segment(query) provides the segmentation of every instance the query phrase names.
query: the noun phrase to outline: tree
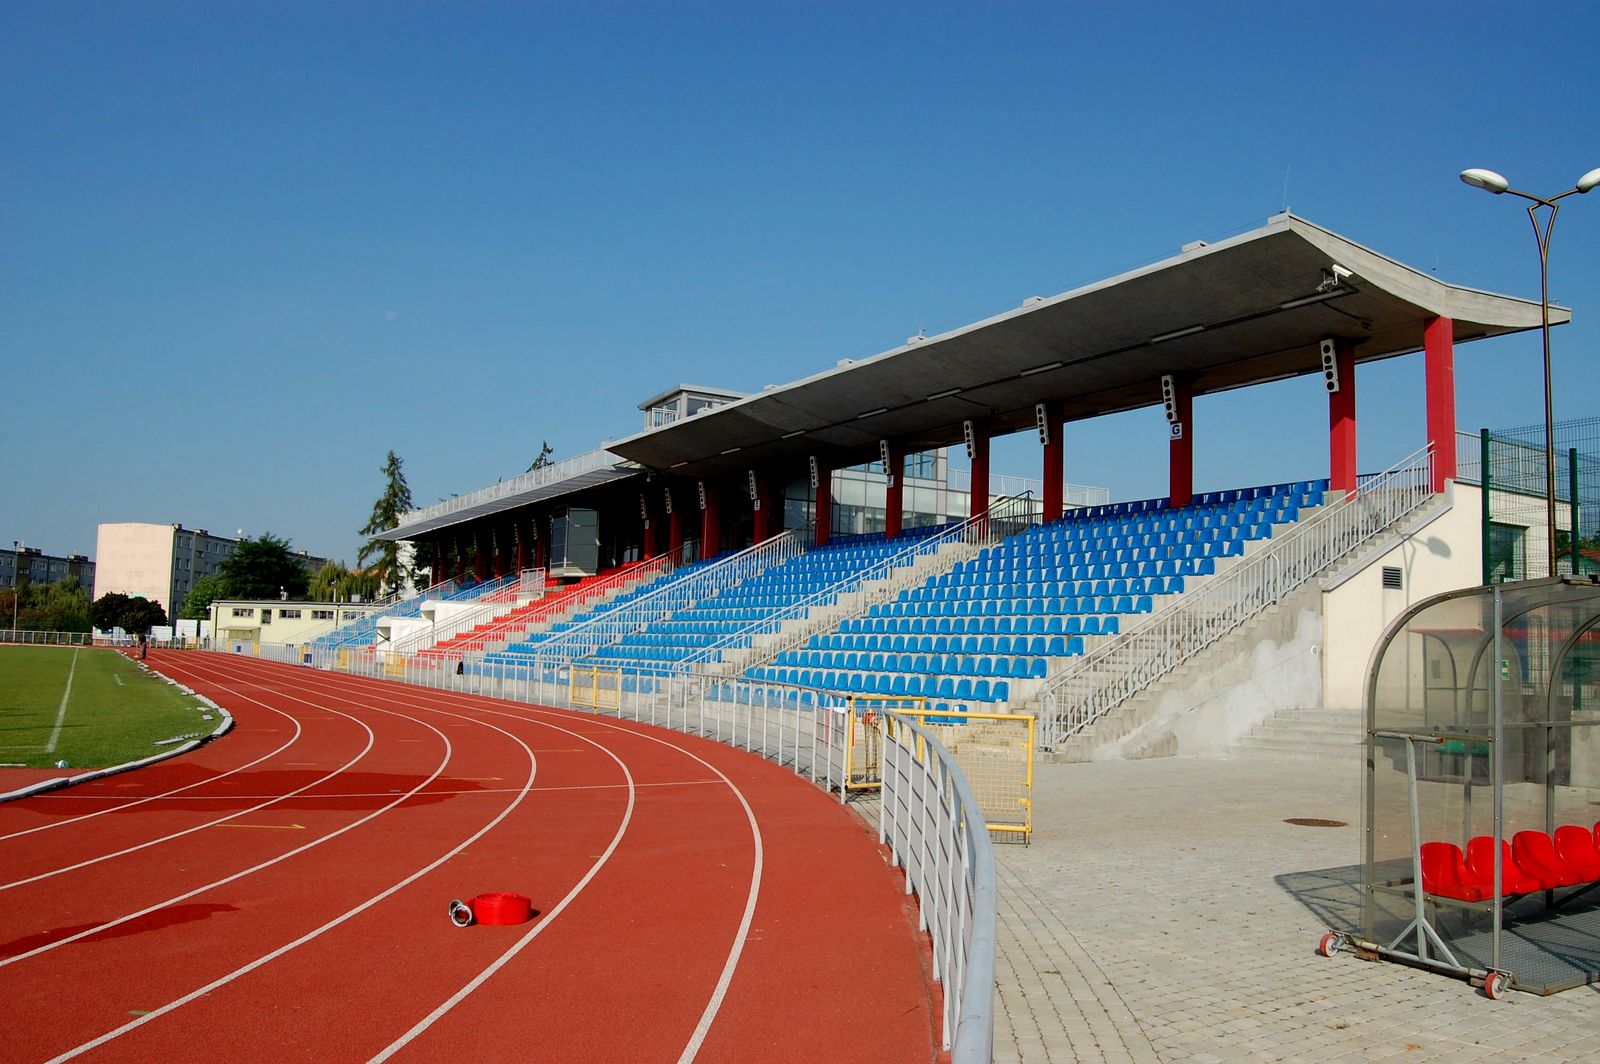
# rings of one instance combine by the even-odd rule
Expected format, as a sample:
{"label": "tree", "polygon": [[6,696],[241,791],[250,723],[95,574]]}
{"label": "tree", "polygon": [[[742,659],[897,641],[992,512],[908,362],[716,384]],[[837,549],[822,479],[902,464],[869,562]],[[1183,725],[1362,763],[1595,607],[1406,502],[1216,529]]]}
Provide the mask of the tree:
{"label": "tree", "polygon": [[354,601],[358,598],[367,601],[377,597],[379,589],[379,580],[376,574],[370,570],[350,570],[341,562],[326,562],[311,578],[307,594],[311,600],[320,602],[339,601]]}
{"label": "tree", "polygon": [[398,527],[401,516],[413,508],[412,494],[403,472],[403,461],[390,449],[381,471],[386,479],[384,491],[374,503],[368,521],[359,531],[361,535],[370,537],[359,552],[358,562],[377,574],[382,589],[396,590],[410,579],[412,574],[402,572],[399,557],[399,545],[397,541],[377,538],[377,534]]}
{"label": "tree", "polygon": [[51,584],[24,583],[19,589],[0,589],[0,626],[10,626],[14,615],[19,629],[36,631],[87,632],[90,628],[90,599],[74,575]]}
{"label": "tree", "polygon": [[147,634],[153,627],[166,625],[168,621],[165,611],[160,603],[138,597],[131,597],[118,592],[108,592],[95,601],[90,608],[90,614],[94,627],[103,631],[120,628],[131,634]]}
{"label": "tree", "polygon": [[284,595],[292,599],[302,599],[307,589],[308,575],[303,561],[292,552],[290,541],[266,532],[257,537],[241,540],[230,555],[222,561],[220,571],[228,597],[242,599],[274,599]]}
{"label": "tree", "polygon": [[214,601],[233,597],[226,580],[221,573],[205,575],[195,581],[184,598],[181,616],[186,619],[197,620],[209,619],[209,607]]}
{"label": "tree", "polygon": [[551,458],[553,451],[547,440],[542,440],[540,451],[533,462],[528,468],[527,472],[531,472],[545,467],[552,464]]}

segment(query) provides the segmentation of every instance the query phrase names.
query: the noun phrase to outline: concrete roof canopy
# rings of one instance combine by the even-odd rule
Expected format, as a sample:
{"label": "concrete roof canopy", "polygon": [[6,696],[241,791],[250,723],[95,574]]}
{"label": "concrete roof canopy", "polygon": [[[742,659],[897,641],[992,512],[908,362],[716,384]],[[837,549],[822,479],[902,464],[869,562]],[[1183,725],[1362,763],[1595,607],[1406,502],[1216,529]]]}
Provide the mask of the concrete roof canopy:
{"label": "concrete roof canopy", "polygon": [[[1540,327],[1540,306],[1534,301],[1450,285],[1291,214],[1279,214],[1255,230],[1217,243],[1191,245],[1174,257],[925,339],[703,412],[692,419],[641,432],[608,445],[610,451],[647,467],[702,478],[753,468],[802,467],[810,455],[836,468],[874,459],[881,439],[901,440],[912,451],[960,443],[963,419],[987,420],[996,434],[1032,427],[1036,402],[1060,401],[1066,420],[1079,420],[1159,403],[1161,375],[1181,376],[1200,395],[1321,371],[1319,342],[1329,337],[1352,342],[1358,364],[1422,350],[1424,324],[1433,317],[1451,318],[1456,343]],[[1552,307],[1552,324],[1570,321],[1570,311]]]}

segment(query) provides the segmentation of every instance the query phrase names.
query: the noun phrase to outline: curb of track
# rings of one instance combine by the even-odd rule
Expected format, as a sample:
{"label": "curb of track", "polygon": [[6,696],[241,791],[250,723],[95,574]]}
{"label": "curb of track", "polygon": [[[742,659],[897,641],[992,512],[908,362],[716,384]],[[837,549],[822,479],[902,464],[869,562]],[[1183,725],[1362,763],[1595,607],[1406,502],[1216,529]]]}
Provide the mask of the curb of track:
{"label": "curb of track", "polygon": [[221,719],[211,733],[191,740],[176,747],[144,758],[109,767],[97,769],[70,776],[53,777],[7,792],[0,792],[0,804],[130,771],[179,756],[222,736],[233,727],[234,719],[228,711],[192,689],[155,671],[140,663],[140,667],[189,695],[219,715]]}

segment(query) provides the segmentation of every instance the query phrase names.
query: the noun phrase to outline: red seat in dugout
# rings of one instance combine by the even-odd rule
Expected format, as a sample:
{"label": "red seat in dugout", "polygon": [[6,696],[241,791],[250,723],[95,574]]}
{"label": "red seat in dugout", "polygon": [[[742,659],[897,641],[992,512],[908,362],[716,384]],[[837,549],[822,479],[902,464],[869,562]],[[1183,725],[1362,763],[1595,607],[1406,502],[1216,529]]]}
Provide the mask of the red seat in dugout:
{"label": "red seat in dugout", "polygon": [[1518,865],[1526,872],[1538,880],[1545,890],[1577,885],[1583,878],[1559,857],[1550,836],[1542,831],[1525,830],[1515,833],[1512,842],[1513,855]]}

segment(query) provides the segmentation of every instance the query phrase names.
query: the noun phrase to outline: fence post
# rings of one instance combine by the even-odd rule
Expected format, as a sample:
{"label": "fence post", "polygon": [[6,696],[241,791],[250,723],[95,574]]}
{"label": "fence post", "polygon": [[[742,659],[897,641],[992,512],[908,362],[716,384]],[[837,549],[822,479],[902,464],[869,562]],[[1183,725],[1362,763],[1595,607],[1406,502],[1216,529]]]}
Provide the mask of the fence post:
{"label": "fence post", "polygon": [[1491,582],[1492,564],[1490,527],[1492,516],[1491,495],[1492,487],[1491,438],[1489,430],[1485,428],[1480,430],[1481,545],[1482,565],[1482,583],[1486,585]]}

